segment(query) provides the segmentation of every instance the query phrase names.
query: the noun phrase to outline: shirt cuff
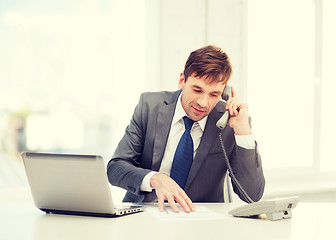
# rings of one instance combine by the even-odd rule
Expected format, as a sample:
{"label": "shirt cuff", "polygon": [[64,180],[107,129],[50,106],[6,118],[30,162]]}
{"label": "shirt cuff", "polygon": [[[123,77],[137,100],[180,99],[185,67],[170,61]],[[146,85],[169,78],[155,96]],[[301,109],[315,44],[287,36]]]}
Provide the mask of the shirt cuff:
{"label": "shirt cuff", "polygon": [[158,172],[153,171],[151,172],[150,172],[144,177],[140,187],[140,190],[143,191],[151,192],[153,189],[150,185],[150,181],[151,177],[157,173]]}
{"label": "shirt cuff", "polygon": [[235,139],[238,146],[248,149],[255,149],[255,143],[253,135],[252,134],[250,135],[235,135]]}

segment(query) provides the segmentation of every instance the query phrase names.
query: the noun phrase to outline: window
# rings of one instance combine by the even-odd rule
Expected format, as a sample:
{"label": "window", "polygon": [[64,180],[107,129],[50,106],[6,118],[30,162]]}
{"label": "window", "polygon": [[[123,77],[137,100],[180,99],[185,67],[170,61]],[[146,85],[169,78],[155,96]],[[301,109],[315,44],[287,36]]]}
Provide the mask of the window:
{"label": "window", "polygon": [[[109,160],[128,123],[140,93],[146,90],[154,90],[147,83],[152,80],[147,75],[148,64],[147,55],[155,56],[156,49],[151,44],[151,38],[146,35],[152,25],[147,24],[153,20],[145,0],[121,1],[63,1],[28,1],[14,0],[2,5],[0,12],[0,66],[0,139],[2,144],[0,149],[1,161],[6,161],[10,172],[13,164],[18,162],[20,152],[25,150],[46,152],[98,154]],[[6,181],[6,175],[12,175],[0,171],[0,176]],[[155,69],[150,69],[150,76],[154,76]],[[7,185],[16,186],[14,182]]]}
{"label": "window", "polygon": [[253,121],[253,127],[263,155],[265,168],[275,168],[312,167],[313,163],[314,139],[314,78],[315,70],[314,66],[315,32],[315,11],[313,1],[308,0],[288,0],[282,1],[255,0],[248,3],[248,100]]}
{"label": "window", "polygon": [[253,119],[253,125],[255,136],[259,143],[267,182],[266,197],[322,191],[334,189],[336,164],[333,155],[333,139],[336,133],[336,128],[334,123],[336,119],[336,111],[332,105],[336,100],[336,96],[333,92],[336,86],[334,80],[336,76],[334,69],[333,58],[336,54],[334,22],[336,18],[333,12],[336,6],[333,0],[291,0],[280,1],[252,0],[247,2],[248,15],[247,20],[247,84],[248,101]]}
{"label": "window", "polygon": [[336,21],[336,17],[334,11],[336,8],[336,2],[332,0],[323,0],[323,33],[322,37],[323,47],[322,68],[321,91],[322,100],[321,117],[321,170],[325,172],[336,172],[336,165],[334,147],[334,139],[336,135],[336,108],[333,106],[336,101],[336,96],[335,92],[336,86],[335,78],[336,80],[335,64],[336,48],[335,44],[336,38],[336,31],[333,23]]}

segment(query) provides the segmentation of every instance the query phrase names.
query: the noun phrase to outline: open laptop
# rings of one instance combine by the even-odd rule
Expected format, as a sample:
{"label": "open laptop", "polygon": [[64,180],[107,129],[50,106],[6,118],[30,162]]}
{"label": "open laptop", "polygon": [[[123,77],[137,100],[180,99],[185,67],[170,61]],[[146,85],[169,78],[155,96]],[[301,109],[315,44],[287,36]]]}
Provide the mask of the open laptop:
{"label": "open laptop", "polygon": [[113,203],[105,168],[105,165],[102,157],[93,155],[80,155],[58,154],[35,153],[25,152],[22,155],[27,176],[34,202],[37,208],[47,213],[68,214],[77,215],[92,216],[111,217],[143,211],[143,206],[126,205],[126,207],[116,208]]}

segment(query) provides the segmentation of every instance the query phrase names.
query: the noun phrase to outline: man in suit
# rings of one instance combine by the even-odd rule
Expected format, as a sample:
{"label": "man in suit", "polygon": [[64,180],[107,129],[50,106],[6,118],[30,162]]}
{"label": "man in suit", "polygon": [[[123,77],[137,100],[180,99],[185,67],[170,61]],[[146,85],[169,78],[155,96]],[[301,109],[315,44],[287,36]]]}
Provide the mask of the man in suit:
{"label": "man in suit", "polygon": [[[223,91],[231,75],[232,69],[228,56],[220,48],[213,46],[206,46],[191,53],[180,76],[178,84],[180,90],[173,92],[162,91],[164,92],[143,93],[136,107],[130,123],[127,127],[124,135],[117,147],[113,156],[107,166],[108,181],[113,185],[121,187],[127,190],[124,201],[140,203],[157,201],[160,212],[164,210],[164,201],[167,201],[175,212],[179,211],[175,202],[180,204],[185,212],[196,211],[193,202],[224,202],[223,185],[227,170],[218,134],[221,133],[224,146],[235,176],[253,201],[259,201],[263,194],[265,182],[257,146],[251,134],[247,104],[240,102],[232,88],[232,98],[225,102],[220,100]],[[231,116],[226,127],[222,130],[216,127],[216,122],[223,114],[228,109]],[[247,201],[246,197],[238,190],[236,184],[232,182],[234,190],[242,200]],[[188,151],[185,149],[192,149],[188,156],[176,157],[181,151]],[[191,161],[187,169],[180,167],[191,157]],[[191,128],[188,133],[186,121],[191,123]],[[179,141],[185,138],[185,134],[190,140],[179,143]],[[183,175],[184,179],[181,184],[178,174]],[[183,145],[185,142],[189,142],[187,147]]]}

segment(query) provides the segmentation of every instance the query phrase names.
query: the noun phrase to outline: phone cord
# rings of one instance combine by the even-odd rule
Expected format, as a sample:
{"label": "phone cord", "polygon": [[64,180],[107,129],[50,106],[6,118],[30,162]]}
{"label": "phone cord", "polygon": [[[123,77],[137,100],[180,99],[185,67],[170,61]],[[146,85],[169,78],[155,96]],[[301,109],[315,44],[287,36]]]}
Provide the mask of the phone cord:
{"label": "phone cord", "polygon": [[247,203],[252,203],[254,202],[243,188],[240,184],[239,182],[235,176],[232,169],[227,156],[225,148],[223,142],[222,138],[222,134],[220,131],[219,136],[219,138],[221,146],[224,156],[226,165],[227,165],[227,168],[230,174],[231,179],[232,179],[238,188],[238,189],[245,199]]}

